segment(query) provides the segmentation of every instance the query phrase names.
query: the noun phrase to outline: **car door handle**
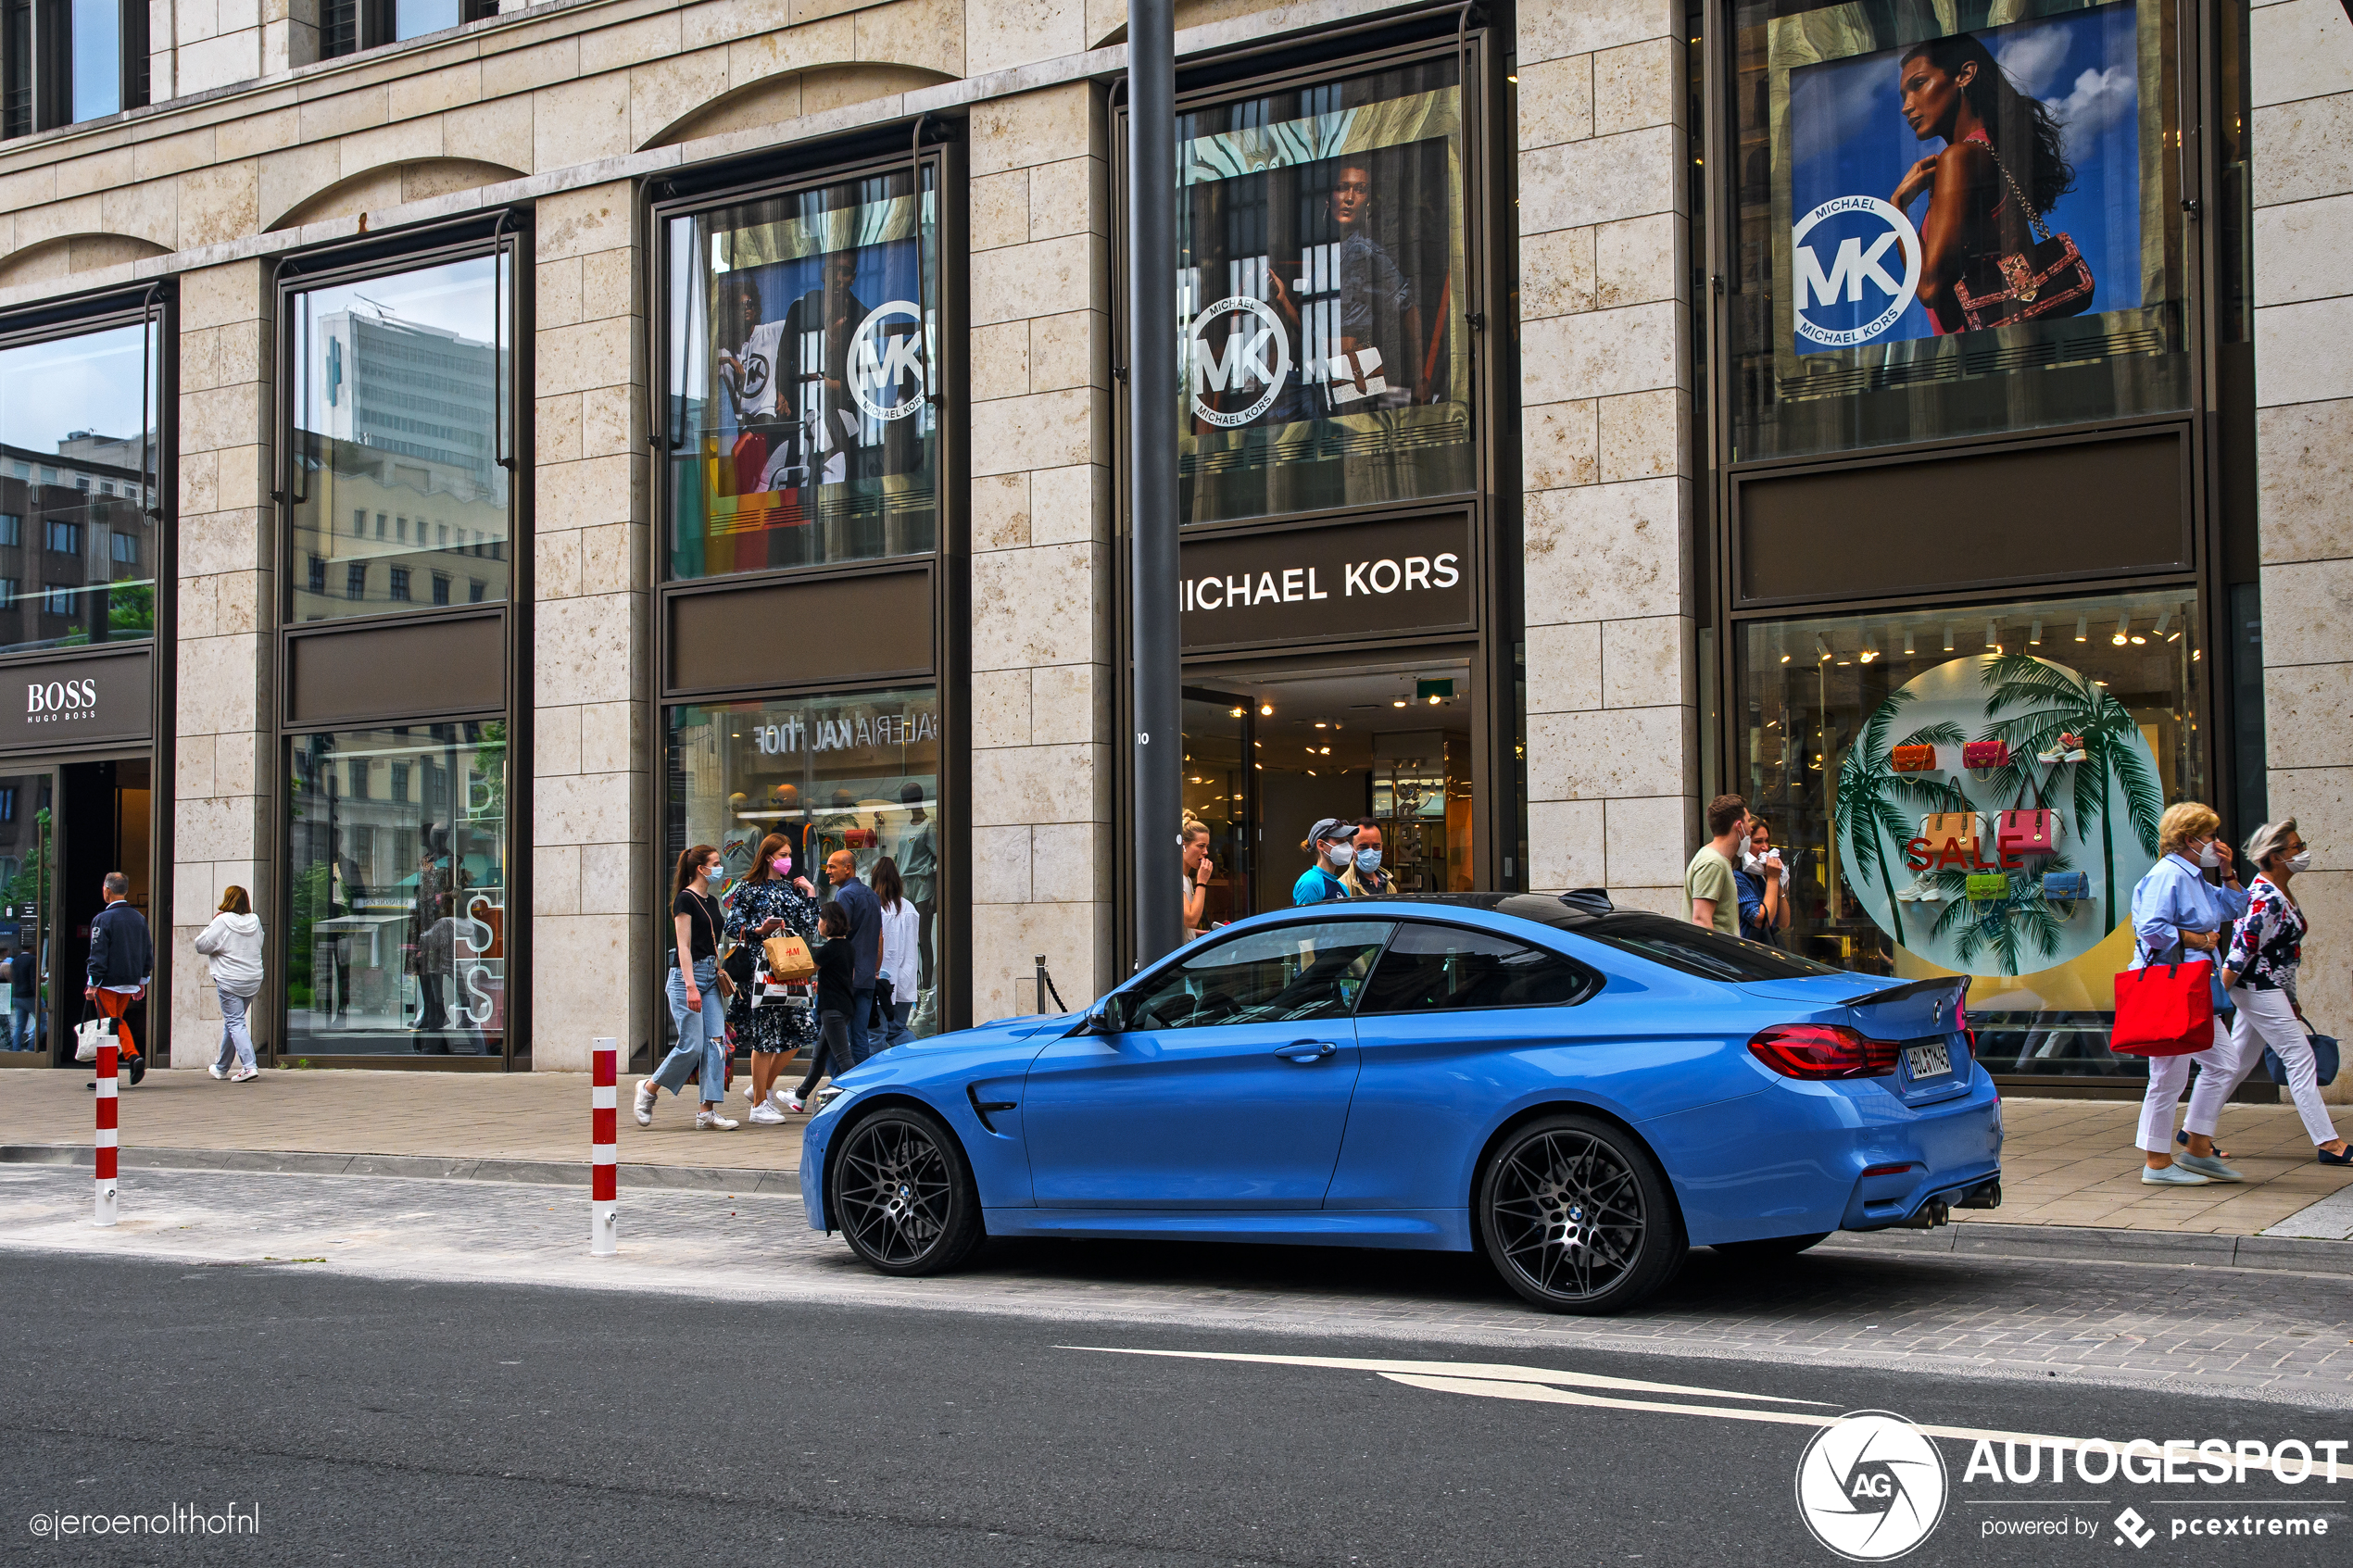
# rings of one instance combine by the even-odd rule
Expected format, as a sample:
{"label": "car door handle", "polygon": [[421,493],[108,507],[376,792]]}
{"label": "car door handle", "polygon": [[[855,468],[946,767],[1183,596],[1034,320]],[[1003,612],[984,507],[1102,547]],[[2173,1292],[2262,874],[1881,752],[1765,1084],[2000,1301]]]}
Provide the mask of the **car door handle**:
{"label": "car door handle", "polygon": [[1323,1060],[1335,1054],[1339,1047],[1332,1042],[1301,1041],[1278,1047],[1274,1054],[1294,1062],[1308,1063]]}

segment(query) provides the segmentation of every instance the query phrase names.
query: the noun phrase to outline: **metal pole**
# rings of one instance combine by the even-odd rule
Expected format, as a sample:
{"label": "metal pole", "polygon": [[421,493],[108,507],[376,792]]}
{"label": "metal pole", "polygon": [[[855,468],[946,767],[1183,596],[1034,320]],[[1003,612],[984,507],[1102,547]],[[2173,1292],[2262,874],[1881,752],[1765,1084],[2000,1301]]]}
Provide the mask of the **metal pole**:
{"label": "metal pole", "polygon": [[617,1252],[617,1038],[595,1037],[592,1046],[592,1207],[591,1256],[610,1256]]}
{"label": "metal pole", "polygon": [[1134,739],[1132,865],[1136,897],[1137,958],[1146,963],[1177,947],[1182,938],[1182,908],[1176,890],[1176,840],[1182,809],[1176,453],[1182,368],[1178,349],[1176,139],[1173,0],[1129,0],[1128,315],[1130,337],[1131,601]]}

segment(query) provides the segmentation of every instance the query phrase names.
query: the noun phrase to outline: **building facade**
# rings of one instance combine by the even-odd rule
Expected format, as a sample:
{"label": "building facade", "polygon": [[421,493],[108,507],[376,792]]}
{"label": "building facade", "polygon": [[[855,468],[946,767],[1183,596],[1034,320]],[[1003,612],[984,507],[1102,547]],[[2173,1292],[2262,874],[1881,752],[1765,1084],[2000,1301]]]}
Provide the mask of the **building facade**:
{"label": "building facade", "polygon": [[[232,883],[250,889],[271,934],[261,1043],[274,1060],[460,1069],[580,1069],[599,1035],[645,1059],[664,1047],[672,868],[698,844],[740,875],[773,834],[806,873],[835,850],[894,866],[923,921],[917,973],[893,978],[922,1034],[1029,1007],[1037,956],[1074,1001],[1128,971],[1134,895],[1176,868],[1126,864],[1125,647],[1139,592],[1181,602],[1188,813],[1212,831],[1212,922],[1286,904],[1316,817],[1366,818],[1405,891],[1608,888],[1619,902],[1677,912],[1706,798],[1739,792],[1763,814],[1789,872],[1787,947],[1870,973],[1969,972],[1983,1058],[2005,1079],[2068,1092],[2134,1091],[2105,1041],[2124,907],[2167,801],[2209,799],[2233,833],[2293,813],[2316,848],[2307,1006],[2326,1021],[2353,1002],[2335,929],[2353,915],[2353,664],[2332,650],[2353,529],[2341,496],[2353,307],[2324,262],[2353,209],[2353,21],[2334,0],[2027,0],[1923,11],[1874,0],[1546,0],[1444,7],[1359,0],[1179,6],[1177,319],[1126,319],[1123,8],[1079,0],[559,0],[535,6],[303,4],[241,14],[153,5],[28,8],[0,41],[0,940],[39,955],[5,1059],[58,1060],[98,871],[126,869],[164,939],[150,1029],[182,1064],[210,1059],[218,1012],[190,944]],[[1180,335],[1180,583],[1130,582],[1125,546],[1126,346],[1142,330]]]}

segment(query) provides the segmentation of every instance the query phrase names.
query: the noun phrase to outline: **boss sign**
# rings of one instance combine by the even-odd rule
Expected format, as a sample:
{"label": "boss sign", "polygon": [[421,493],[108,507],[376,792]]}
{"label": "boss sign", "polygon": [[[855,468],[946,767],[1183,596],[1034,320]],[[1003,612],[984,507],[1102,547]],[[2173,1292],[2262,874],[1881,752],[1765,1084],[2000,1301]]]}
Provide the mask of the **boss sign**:
{"label": "boss sign", "polygon": [[97,702],[94,682],[87,679],[27,684],[27,721],[46,722],[94,715]]}
{"label": "boss sign", "polygon": [[1792,230],[1792,260],[1794,282],[1793,327],[1797,338],[1818,349],[1852,347],[1869,344],[1892,331],[1917,296],[1922,254],[1917,232],[1903,210],[1875,197],[1850,194],[1826,202],[1801,219]]}

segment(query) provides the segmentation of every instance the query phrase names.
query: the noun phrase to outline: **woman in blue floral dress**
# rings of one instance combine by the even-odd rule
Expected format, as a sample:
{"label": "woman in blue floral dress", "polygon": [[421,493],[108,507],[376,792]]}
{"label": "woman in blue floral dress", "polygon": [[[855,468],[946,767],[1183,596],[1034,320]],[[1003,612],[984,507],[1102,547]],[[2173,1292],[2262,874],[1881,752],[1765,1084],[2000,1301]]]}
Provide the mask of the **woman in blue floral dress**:
{"label": "woman in blue floral dress", "polygon": [[[771,834],[761,842],[751,867],[728,896],[724,927],[731,939],[756,946],[774,935],[797,935],[810,941],[815,937],[818,905],[807,878],[792,876],[791,843],[784,834]],[[799,997],[753,1005],[757,986],[739,989],[729,1007],[729,1022],[736,1036],[751,1053],[752,1072],[745,1092],[751,1102],[750,1120],[762,1124],[784,1122],[784,1114],[771,1096],[785,1067],[795,1053],[816,1043],[817,1024],[813,1006],[793,1006]]]}

